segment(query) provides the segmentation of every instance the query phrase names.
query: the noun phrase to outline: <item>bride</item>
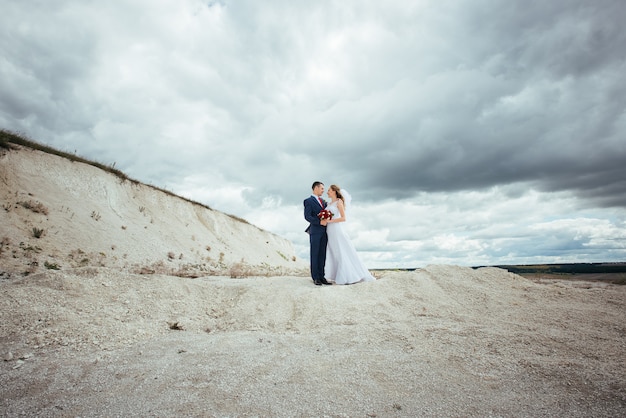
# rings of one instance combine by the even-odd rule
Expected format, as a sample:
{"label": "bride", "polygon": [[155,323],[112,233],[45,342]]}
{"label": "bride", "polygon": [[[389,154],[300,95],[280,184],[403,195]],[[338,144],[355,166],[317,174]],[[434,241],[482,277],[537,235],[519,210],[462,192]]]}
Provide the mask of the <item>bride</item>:
{"label": "bride", "polygon": [[376,280],[365,267],[359,258],[353,245],[343,227],[342,223],[346,221],[346,205],[349,205],[351,198],[347,191],[341,189],[336,185],[331,185],[327,193],[332,202],[325,208],[333,213],[333,218],[327,221],[327,230],[328,242],[325,267],[325,278],[338,284],[351,284],[366,281],[372,281]]}

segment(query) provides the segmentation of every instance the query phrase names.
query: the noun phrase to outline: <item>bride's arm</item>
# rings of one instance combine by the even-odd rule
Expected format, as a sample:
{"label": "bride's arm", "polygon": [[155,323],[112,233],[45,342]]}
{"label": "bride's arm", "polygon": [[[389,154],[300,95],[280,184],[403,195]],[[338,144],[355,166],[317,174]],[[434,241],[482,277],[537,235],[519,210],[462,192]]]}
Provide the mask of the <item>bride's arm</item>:
{"label": "bride's arm", "polygon": [[345,211],[343,203],[340,199],[338,200],[337,201],[337,207],[340,213],[340,217],[332,218],[329,222],[333,223],[336,222],[345,222],[346,220]]}

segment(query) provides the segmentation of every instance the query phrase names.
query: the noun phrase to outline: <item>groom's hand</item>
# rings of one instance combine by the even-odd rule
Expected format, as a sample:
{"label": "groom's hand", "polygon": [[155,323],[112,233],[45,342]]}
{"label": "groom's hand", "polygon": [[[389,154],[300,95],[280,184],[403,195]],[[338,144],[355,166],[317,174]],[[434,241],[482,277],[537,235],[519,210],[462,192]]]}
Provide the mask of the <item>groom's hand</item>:
{"label": "groom's hand", "polygon": [[320,223],[322,226],[326,226],[328,224],[328,220],[324,219],[325,220],[321,220]]}

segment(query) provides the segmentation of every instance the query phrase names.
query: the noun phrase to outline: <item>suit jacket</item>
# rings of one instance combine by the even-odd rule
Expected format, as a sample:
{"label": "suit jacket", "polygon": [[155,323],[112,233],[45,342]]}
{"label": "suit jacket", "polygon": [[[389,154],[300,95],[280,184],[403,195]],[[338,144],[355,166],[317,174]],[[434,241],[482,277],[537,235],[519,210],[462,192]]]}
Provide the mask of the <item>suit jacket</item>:
{"label": "suit jacket", "polygon": [[304,232],[311,233],[321,233],[325,232],[325,226],[320,225],[320,220],[317,216],[322,209],[326,208],[326,204],[322,207],[316,197],[311,196],[304,200],[304,217],[310,225]]}

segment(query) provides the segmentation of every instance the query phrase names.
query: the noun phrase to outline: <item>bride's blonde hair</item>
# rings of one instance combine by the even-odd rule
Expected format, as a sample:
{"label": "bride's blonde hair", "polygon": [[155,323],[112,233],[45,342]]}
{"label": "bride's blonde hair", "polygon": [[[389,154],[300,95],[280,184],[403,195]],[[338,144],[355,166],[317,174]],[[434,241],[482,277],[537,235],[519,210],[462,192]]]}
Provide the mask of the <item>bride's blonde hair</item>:
{"label": "bride's blonde hair", "polygon": [[338,199],[341,199],[345,206],[345,199],[341,192],[341,191],[340,187],[334,184],[330,186],[330,190],[331,189],[335,192]]}

